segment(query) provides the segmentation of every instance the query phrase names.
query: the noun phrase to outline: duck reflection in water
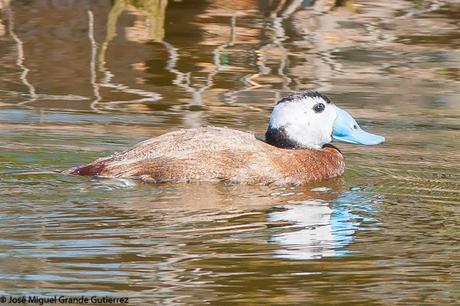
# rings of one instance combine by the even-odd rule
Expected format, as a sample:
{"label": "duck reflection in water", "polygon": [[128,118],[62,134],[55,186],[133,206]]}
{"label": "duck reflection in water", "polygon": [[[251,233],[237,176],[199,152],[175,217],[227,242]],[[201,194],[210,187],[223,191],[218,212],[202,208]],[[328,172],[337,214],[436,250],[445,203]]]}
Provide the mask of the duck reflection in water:
{"label": "duck reflection in water", "polygon": [[[92,190],[95,186],[99,193],[90,192],[91,200],[105,199],[107,189],[117,193],[120,200],[112,203],[111,210],[115,210],[119,216],[127,215],[144,216],[149,228],[153,225],[163,228],[158,232],[147,231],[141,236],[160,240],[168,236],[164,241],[170,251],[169,238],[206,240],[212,236],[224,247],[216,248],[216,252],[228,250],[224,241],[229,241],[233,245],[237,241],[251,244],[256,250],[260,245],[266,250],[267,240],[270,245],[268,249],[273,257],[294,260],[306,260],[345,255],[349,254],[351,245],[357,233],[365,228],[367,231],[375,221],[373,217],[377,201],[372,193],[366,193],[354,190],[347,190],[345,178],[340,177],[324,182],[302,186],[281,188],[258,186],[215,184],[176,184],[164,185],[160,188],[148,185],[138,185],[135,180],[99,179],[88,185]],[[176,253],[194,254],[202,252],[193,248],[193,243],[174,247]],[[146,195],[141,201],[127,192],[126,188],[136,188],[139,192],[144,191]]]}
{"label": "duck reflection in water", "polygon": [[[362,195],[352,191],[340,193],[339,198],[329,201],[322,199],[311,199],[300,201],[291,201],[286,205],[276,207],[275,211],[270,212],[267,218],[269,222],[289,222],[289,226],[284,226],[282,231],[271,236],[269,242],[278,244],[281,248],[274,251],[274,257],[287,259],[302,260],[336,256],[344,256],[350,252],[344,248],[351,244],[355,237],[356,231],[359,230],[361,222],[364,218],[356,214],[356,210],[353,203],[357,201],[363,202]],[[319,193],[330,192],[327,188],[315,188]],[[368,205],[365,210],[372,209],[372,205]]]}

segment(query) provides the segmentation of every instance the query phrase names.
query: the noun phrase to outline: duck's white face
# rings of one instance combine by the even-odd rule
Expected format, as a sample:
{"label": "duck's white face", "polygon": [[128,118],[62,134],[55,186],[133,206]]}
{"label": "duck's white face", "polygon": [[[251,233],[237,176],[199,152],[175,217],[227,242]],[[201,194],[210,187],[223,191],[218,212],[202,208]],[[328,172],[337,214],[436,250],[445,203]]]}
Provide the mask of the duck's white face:
{"label": "duck's white face", "polygon": [[267,134],[267,141],[270,142],[269,137],[275,138],[275,142],[283,141],[284,145],[280,142],[281,147],[294,147],[320,149],[324,144],[332,141],[333,124],[337,116],[334,104],[326,97],[314,92],[306,92],[288,96],[280,101],[273,109],[270,119]]}
{"label": "duck's white face", "polygon": [[272,112],[266,134],[266,141],[269,143],[279,147],[294,148],[304,148],[319,149],[325,144],[329,143],[333,139],[358,144],[372,145],[384,142],[383,137],[364,132],[353,118],[345,111],[339,108],[325,96],[313,91],[299,93],[290,95],[284,98],[277,103]]}

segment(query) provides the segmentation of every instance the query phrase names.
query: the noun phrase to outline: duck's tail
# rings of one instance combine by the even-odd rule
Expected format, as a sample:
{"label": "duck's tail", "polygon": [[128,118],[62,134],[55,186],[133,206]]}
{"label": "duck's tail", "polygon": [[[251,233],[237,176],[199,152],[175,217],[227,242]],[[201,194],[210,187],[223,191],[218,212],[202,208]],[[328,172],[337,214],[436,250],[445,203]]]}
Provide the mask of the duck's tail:
{"label": "duck's tail", "polygon": [[61,173],[68,174],[84,176],[96,176],[101,175],[102,171],[104,170],[106,165],[103,163],[94,163],[90,164],[71,168],[61,171]]}

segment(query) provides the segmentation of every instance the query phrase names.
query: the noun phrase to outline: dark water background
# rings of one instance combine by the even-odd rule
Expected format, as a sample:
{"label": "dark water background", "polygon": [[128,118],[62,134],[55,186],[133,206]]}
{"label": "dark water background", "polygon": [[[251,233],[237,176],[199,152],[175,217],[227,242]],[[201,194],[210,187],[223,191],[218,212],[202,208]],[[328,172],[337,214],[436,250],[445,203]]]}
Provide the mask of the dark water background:
{"label": "dark water background", "polygon": [[[448,305],[460,300],[460,174],[460,3],[456,1],[254,1],[158,0],[90,1],[0,0],[0,293],[10,294],[130,296],[132,304],[208,304],[236,303],[267,304]],[[51,169],[64,169],[125,148],[141,140],[180,128],[207,125],[226,126],[263,134],[273,104],[286,93],[305,89],[318,89],[355,116],[364,128],[387,137],[384,146],[367,147],[338,144],[346,157],[347,169],[343,177],[309,186],[286,188],[214,185],[141,185],[131,181],[75,177],[50,173]]]}

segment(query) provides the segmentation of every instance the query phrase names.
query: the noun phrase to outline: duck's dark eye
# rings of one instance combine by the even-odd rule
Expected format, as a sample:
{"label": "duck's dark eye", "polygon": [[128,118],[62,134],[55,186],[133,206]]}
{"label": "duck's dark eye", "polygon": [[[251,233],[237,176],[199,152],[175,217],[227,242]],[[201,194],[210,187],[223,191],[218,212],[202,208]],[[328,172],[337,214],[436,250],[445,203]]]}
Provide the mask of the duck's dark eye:
{"label": "duck's dark eye", "polygon": [[358,127],[355,123],[353,126],[353,129],[358,129]]}
{"label": "duck's dark eye", "polygon": [[325,109],[325,105],[323,103],[320,103],[316,104],[313,108],[313,110],[316,112],[314,113],[319,113],[323,111]]}

